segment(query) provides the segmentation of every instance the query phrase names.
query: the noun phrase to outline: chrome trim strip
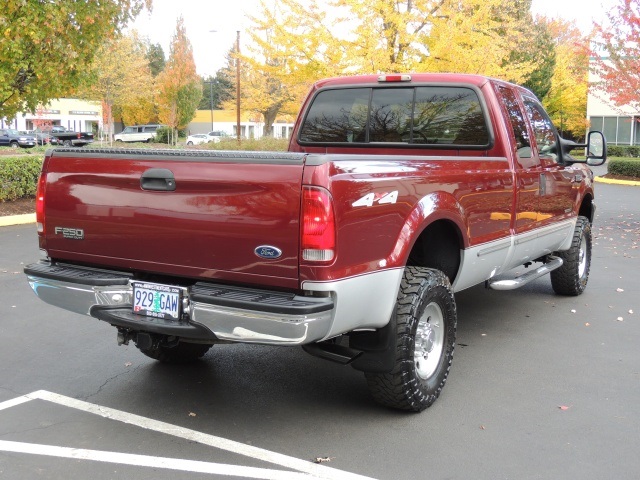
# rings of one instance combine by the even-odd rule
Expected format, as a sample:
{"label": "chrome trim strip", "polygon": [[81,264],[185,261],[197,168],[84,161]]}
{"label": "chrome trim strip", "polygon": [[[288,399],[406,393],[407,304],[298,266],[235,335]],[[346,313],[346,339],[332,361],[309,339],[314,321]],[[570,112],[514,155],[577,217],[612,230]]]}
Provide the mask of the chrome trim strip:
{"label": "chrome trim strip", "polygon": [[511,247],[511,241],[505,241],[507,242],[497,244],[488,248],[478,251],[477,254],[478,258],[488,254],[496,252],[500,250],[507,249]]}

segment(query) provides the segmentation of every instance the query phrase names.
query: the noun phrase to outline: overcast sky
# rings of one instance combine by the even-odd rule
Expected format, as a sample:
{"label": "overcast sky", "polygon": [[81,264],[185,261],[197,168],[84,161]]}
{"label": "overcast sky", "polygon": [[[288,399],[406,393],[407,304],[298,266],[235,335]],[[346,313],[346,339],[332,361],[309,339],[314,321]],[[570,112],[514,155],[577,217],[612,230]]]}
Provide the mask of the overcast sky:
{"label": "overcast sky", "polygon": [[[259,0],[233,0],[229,2],[206,0],[154,0],[153,14],[142,13],[133,26],[143,35],[149,38],[152,43],[160,43],[168,56],[171,36],[175,31],[176,21],[179,16],[183,16],[188,37],[192,45],[197,70],[200,75],[213,74],[224,65],[226,52],[233,46],[236,38],[236,31],[240,31],[242,51],[243,33],[250,23],[246,18],[246,12],[256,14],[259,10]],[[604,12],[620,0],[533,0],[532,11],[537,14],[574,20],[582,30],[588,31],[592,24],[593,19],[599,20],[604,17]]]}

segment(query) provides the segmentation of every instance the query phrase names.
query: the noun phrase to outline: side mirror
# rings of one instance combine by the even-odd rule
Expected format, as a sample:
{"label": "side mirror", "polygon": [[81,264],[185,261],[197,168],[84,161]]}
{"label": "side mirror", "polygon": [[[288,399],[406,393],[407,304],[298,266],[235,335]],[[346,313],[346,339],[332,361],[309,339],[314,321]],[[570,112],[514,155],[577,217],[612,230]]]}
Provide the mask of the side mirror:
{"label": "side mirror", "polygon": [[587,159],[587,164],[591,166],[597,166],[605,163],[607,156],[606,139],[602,133],[598,131],[593,131],[588,133],[587,144],[587,151],[586,155]]}
{"label": "side mirror", "polygon": [[[598,166],[605,163],[607,156],[606,140],[603,134],[598,131],[593,131],[588,133],[586,144],[579,144],[572,141],[560,138],[560,145],[563,156],[563,160],[568,163],[586,163],[590,166]],[[571,156],[570,152],[577,148],[581,148],[586,149],[586,161],[578,160]]]}

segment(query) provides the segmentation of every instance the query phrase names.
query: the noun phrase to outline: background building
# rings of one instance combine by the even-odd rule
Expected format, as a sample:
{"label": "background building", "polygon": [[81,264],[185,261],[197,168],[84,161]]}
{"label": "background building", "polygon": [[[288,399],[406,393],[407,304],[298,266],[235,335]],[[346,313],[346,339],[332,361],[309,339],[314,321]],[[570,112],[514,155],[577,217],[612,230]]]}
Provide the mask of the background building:
{"label": "background building", "polygon": [[13,128],[21,131],[34,130],[40,121],[45,121],[52,125],[60,125],[74,131],[80,131],[97,133],[100,127],[102,120],[102,109],[100,103],[76,99],[56,99],[51,101],[46,107],[37,108],[36,112],[30,112],[17,114],[15,119],[9,123],[0,119],[0,127],[4,127]]}
{"label": "background building", "polygon": [[[189,134],[206,133],[213,131],[223,131],[229,135],[235,137],[237,128],[236,110],[198,110],[194,118],[188,125]],[[261,138],[263,135],[264,124],[261,120],[259,115],[247,113],[241,114],[241,120],[240,133],[243,138]],[[278,118],[273,126],[273,136],[276,138],[289,138],[293,128],[293,120],[286,118]]]}
{"label": "background building", "polygon": [[590,86],[587,102],[587,117],[590,125],[589,129],[603,132],[606,138],[607,144],[616,145],[640,145],[640,111],[627,106],[619,107],[613,104],[610,100],[606,92],[596,87],[599,78],[592,70],[589,77]]}

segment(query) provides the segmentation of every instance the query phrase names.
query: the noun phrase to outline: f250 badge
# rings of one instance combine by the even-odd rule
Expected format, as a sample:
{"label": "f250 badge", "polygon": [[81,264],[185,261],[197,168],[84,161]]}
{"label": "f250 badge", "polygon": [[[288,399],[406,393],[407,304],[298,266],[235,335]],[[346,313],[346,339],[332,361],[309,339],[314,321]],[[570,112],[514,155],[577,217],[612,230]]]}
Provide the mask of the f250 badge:
{"label": "f250 badge", "polygon": [[396,204],[398,196],[398,191],[391,191],[393,192],[373,193],[369,193],[358,200],[351,205],[354,207],[358,207],[362,206],[371,207],[376,203],[380,205],[385,204]]}
{"label": "f250 badge", "polygon": [[64,227],[55,227],[55,235],[62,235],[64,239],[80,240],[84,240],[84,230],[80,229]]}

